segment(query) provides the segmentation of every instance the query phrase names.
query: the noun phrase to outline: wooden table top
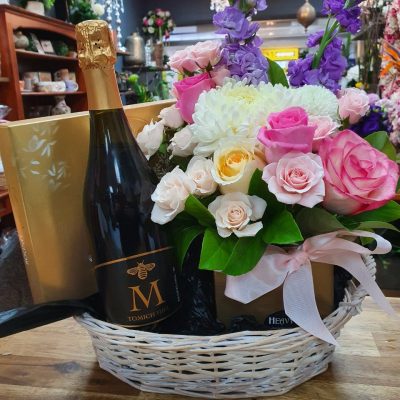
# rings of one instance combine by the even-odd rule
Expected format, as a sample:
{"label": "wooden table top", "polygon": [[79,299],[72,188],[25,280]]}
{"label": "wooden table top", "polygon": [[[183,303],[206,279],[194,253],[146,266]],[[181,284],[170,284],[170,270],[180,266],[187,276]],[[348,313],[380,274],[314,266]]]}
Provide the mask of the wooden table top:
{"label": "wooden table top", "polygon": [[[120,381],[98,367],[88,334],[72,318],[60,322],[6,338],[0,339],[0,400],[171,400],[183,400],[187,397],[145,393],[140,392]],[[351,320],[342,332],[339,342],[341,347],[336,350],[334,359],[328,371],[286,394],[276,398],[280,400],[318,399],[325,400],[400,400],[400,322],[389,317],[379,310],[371,300],[367,299],[364,304],[364,312]],[[391,303],[400,315],[400,299],[391,299]]]}

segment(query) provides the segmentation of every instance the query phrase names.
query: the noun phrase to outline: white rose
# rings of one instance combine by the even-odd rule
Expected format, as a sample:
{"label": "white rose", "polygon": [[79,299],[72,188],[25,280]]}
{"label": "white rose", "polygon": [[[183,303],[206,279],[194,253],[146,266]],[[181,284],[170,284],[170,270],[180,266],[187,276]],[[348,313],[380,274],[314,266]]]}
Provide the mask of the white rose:
{"label": "white rose", "polygon": [[180,111],[175,107],[177,106],[173,105],[172,106],[162,109],[160,113],[159,117],[164,124],[166,126],[175,129],[180,128],[183,124],[184,126],[184,121],[181,116]]}
{"label": "white rose", "polygon": [[169,18],[171,14],[170,11],[165,11],[165,15],[168,19]]}
{"label": "white rose", "polygon": [[154,22],[154,19],[153,18],[149,18],[148,20],[148,24],[149,26],[153,26]]}
{"label": "white rose", "polygon": [[144,154],[148,159],[155,154],[158,150],[163,140],[164,128],[164,124],[161,122],[154,123],[152,121],[150,124],[145,126],[142,132],[138,134],[136,139],[138,144],[140,148]]}
{"label": "white rose", "polygon": [[148,28],[148,32],[151,34],[153,34],[155,31],[154,27],[150,26]]}
{"label": "white rose", "polygon": [[163,225],[173,220],[178,214],[184,210],[186,201],[189,195],[193,193],[196,189],[196,186],[192,179],[185,174],[178,166],[173,171],[164,175],[151,197],[151,198],[155,204],[152,211],[151,218],[153,222]]}
{"label": "white rose", "polygon": [[218,232],[221,237],[226,238],[233,233],[238,237],[254,237],[263,227],[262,222],[257,222],[250,224],[251,221],[256,221],[262,218],[267,206],[266,202],[262,199],[256,196],[250,196],[242,193],[236,192],[217,197],[208,207],[209,211],[215,218]]}
{"label": "white rose", "polygon": [[98,3],[94,3],[92,6],[92,9],[95,15],[99,17],[100,17],[104,14],[105,10],[104,6],[103,5]]}
{"label": "white rose", "polygon": [[214,180],[211,172],[213,165],[212,161],[203,157],[196,156],[191,159],[188,165],[186,172],[187,175],[193,180],[196,185],[196,189],[194,194],[200,197],[205,197],[210,195],[214,193],[217,189],[218,185]]}
{"label": "white rose", "polygon": [[193,151],[197,144],[194,140],[192,132],[190,127],[186,126],[186,127],[176,133],[172,139],[168,148],[174,156],[183,157],[187,157],[193,154]]}

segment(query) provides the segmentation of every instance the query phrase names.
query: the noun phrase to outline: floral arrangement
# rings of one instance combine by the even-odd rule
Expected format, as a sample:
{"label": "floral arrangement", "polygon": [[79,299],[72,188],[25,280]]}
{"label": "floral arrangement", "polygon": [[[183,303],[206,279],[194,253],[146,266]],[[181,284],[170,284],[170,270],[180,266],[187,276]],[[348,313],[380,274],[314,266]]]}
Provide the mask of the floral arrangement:
{"label": "floral arrangement", "polygon": [[[375,252],[381,254],[390,251],[390,244],[372,231],[379,228],[396,229],[389,223],[400,217],[400,206],[393,201],[399,178],[394,149],[385,132],[375,132],[362,138],[351,129],[371,112],[371,98],[364,92],[352,87],[336,94],[321,84],[289,86],[282,70],[273,63],[262,61],[258,53],[257,27],[247,19],[258,7],[265,8],[265,2],[231,2],[231,6],[213,17],[218,30],[226,34],[224,42],[202,42],[178,52],[170,59],[171,68],[185,77],[173,86],[178,103],[161,111],[159,121],[146,126],[137,139],[144,154],[150,159],[161,153],[167,156],[168,162],[152,198],[154,204],[152,220],[170,230],[175,241],[179,262],[183,262],[193,239],[203,236],[199,269],[218,271],[227,275],[226,295],[244,303],[250,302],[284,283],[285,311],[290,318],[306,330],[331,343],[337,343],[322,322],[315,305],[310,266],[312,260],[339,265],[351,272],[386,311],[392,311],[376,284],[366,271],[360,255],[375,253],[353,241],[357,238],[365,242],[372,239],[377,241]],[[334,38],[330,41],[333,53],[337,45]],[[300,312],[297,303],[305,306]],[[346,13],[357,14],[346,8]]]}
{"label": "floral arrangement", "polygon": [[170,11],[164,10],[157,8],[157,9],[149,11],[142,21],[142,29],[145,34],[155,38],[157,40],[163,41],[164,36],[167,40],[176,25],[171,17]]}
{"label": "floral arrangement", "polygon": [[102,4],[91,1],[85,0],[72,0],[69,2],[70,8],[70,19],[73,24],[77,24],[83,21],[88,20],[95,20],[100,18],[104,14],[105,10],[104,6]]}
{"label": "floral arrangement", "polygon": [[[55,2],[55,0],[37,0],[40,1],[42,3],[43,3],[45,10],[49,10],[54,6]],[[21,0],[20,2],[21,6],[25,8],[28,2],[28,0]]]}
{"label": "floral arrangement", "polygon": [[384,49],[380,84],[382,92],[382,97],[386,100],[386,104],[393,129],[391,135],[392,142],[398,147],[400,143],[400,56],[400,22],[399,18],[400,8],[400,0],[393,0],[387,13],[385,30],[384,35]]}

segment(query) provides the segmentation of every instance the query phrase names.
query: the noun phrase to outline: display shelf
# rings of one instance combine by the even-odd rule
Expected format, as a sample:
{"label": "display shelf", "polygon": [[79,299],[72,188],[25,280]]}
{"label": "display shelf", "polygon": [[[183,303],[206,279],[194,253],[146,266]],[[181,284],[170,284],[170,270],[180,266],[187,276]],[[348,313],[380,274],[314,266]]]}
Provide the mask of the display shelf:
{"label": "display shelf", "polygon": [[78,62],[77,58],[62,56],[57,55],[53,54],[45,54],[29,51],[18,49],[16,49],[17,56],[23,58],[38,59],[55,61],[72,62]]}
{"label": "display shelf", "polygon": [[79,91],[71,92],[66,91],[62,92],[21,92],[22,96],[59,96],[78,95],[84,95],[87,93],[84,91]]}
{"label": "display shelf", "polygon": [[134,95],[135,93],[135,91],[131,90],[127,90],[125,91],[121,91],[120,94],[122,96]]}
{"label": "display shelf", "polygon": [[9,78],[5,77],[0,77],[0,83],[7,83],[11,80]]}

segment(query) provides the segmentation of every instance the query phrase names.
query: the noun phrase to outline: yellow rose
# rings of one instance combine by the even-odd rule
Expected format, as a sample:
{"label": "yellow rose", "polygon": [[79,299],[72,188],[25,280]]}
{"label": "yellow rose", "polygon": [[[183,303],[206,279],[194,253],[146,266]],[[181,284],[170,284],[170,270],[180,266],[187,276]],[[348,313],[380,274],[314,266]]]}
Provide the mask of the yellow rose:
{"label": "yellow rose", "polygon": [[221,193],[225,193],[238,192],[247,193],[250,181],[254,171],[258,168],[263,169],[264,163],[254,154],[254,141],[246,141],[228,140],[219,144],[219,148],[215,151],[213,161],[214,164],[212,172],[213,178],[219,185]]}

